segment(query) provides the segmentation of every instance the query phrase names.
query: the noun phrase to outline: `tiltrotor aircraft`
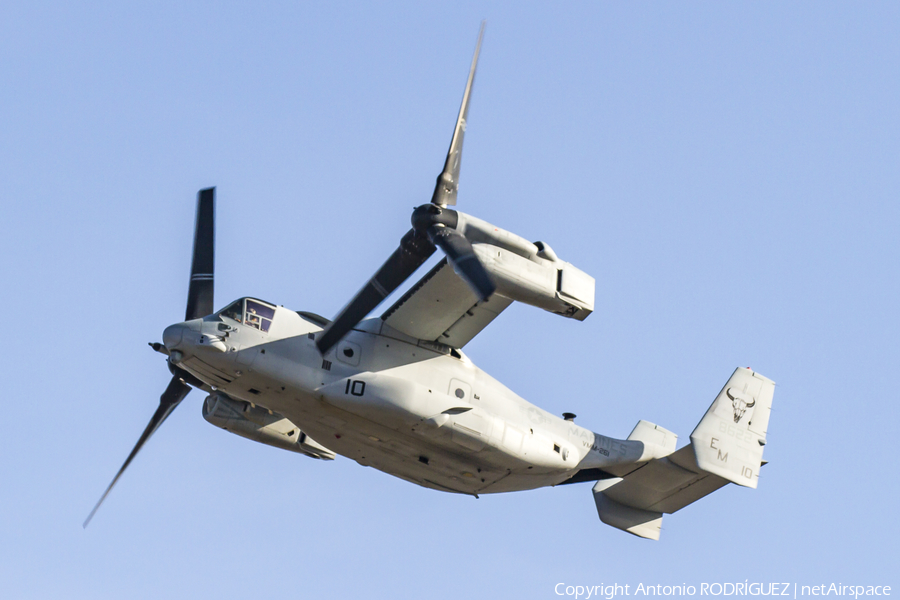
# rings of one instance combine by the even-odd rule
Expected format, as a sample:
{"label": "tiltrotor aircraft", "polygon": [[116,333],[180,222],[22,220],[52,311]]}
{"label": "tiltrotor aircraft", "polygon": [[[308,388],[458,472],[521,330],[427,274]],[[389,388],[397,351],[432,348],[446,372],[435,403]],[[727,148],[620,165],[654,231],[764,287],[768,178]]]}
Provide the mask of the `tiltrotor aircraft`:
{"label": "tiltrotor aircraft", "polygon": [[[528,402],[477,367],[461,350],[515,300],[571,319],[584,320],[594,309],[595,280],[555,254],[548,244],[528,240],[450,207],[456,205],[461,153],[469,103],[483,32],[482,26],[444,168],[438,177],[431,202],[413,209],[411,229],[401,238],[399,247],[333,320],[250,297],[241,298],[214,313],[214,188],[199,191],[186,319],[166,328],[154,349],[166,355],[172,377],[156,411],[129,456],[85,522],[85,527],[140,448],[195,386],[208,394],[201,409],[205,420],[232,433],[313,458],[331,460],[338,454],[426,488],[475,496],[590,481],[601,521],[640,537],[658,539],[663,513],[672,513],[731,482],[749,488],[757,487],[775,383],[747,368],[736,369],[690,436],[690,444],[676,450],[676,434],[641,419],[626,440],[600,435],[575,423],[572,413],[557,417]],[[446,256],[378,318],[365,317],[422,265],[439,247]]]}

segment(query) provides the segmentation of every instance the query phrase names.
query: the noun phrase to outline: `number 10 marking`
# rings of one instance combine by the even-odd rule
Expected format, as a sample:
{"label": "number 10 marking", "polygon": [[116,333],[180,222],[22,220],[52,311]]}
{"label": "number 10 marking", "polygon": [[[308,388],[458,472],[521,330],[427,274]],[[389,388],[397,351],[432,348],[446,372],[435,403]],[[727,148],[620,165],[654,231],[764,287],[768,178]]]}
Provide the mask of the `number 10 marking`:
{"label": "number 10 marking", "polygon": [[345,389],[345,394],[348,394],[360,397],[364,395],[366,385],[364,381],[356,380],[352,380],[348,379]]}

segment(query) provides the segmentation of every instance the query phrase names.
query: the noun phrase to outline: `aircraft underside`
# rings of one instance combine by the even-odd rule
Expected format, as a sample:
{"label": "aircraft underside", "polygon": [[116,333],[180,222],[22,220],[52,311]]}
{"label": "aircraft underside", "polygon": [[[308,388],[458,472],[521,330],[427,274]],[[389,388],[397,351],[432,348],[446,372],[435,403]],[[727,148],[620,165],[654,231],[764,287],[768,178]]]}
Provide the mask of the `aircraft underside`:
{"label": "aircraft underside", "polygon": [[[435,436],[435,430],[426,426],[420,427],[418,431],[402,432],[334,407],[308,394],[280,390],[280,386],[267,386],[278,391],[255,394],[243,390],[252,388],[252,374],[247,373],[247,377],[239,384],[218,388],[232,397],[273,412],[286,418],[307,436],[337,454],[405,480],[435,490],[472,495],[534,489],[560,483],[570,478],[578,469],[563,470],[540,468],[493,449],[488,445],[446,430],[444,436]],[[201,380],[205,373],[194,371]]]}

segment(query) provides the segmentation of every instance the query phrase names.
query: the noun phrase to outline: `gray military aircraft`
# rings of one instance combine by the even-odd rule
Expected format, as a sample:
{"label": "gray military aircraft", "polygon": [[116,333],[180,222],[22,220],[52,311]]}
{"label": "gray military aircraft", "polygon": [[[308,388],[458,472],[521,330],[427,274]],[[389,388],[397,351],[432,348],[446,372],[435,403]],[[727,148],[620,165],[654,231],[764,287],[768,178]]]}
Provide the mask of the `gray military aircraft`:
{"label": "gray military aircraft", "polygon": [[[476,496],[590,481],[599,517],[605,523],[644,538],[659,539],[663,513],[674,512],[729,483],[756,488],[774,390],[774,382],[744,367],[735,371],[690,436],[690,444],[676,450],[677,434],[642,419],[624,441],[598,434],[575,423],[571,413],[558,417],[526,401],[476,366],[461,349],[515,300],[581,322],[594,310],[595,279],[559,257],[546,242],[533,242],[450,207],[456,204],[462,146],[471,92],[484,30],[482,25],[448,154],[430,202],[413,210],[411,227],[396,250],[334,320],[246,296],[214,313],[214,188],[199,191],[191,271],[185,320],[164,329],[163,342],[150,345],[165,356],[172,378],[157,409],[131,453],[85,522],[85,527],[137,453],[194,386],[208,394],[201,409],[206,421],[240,436],[317,459],[332,460],[338,454],[413,483],[436,490]],[[378,318],[365,317],[422,265],[439,247],[446,256]]]}

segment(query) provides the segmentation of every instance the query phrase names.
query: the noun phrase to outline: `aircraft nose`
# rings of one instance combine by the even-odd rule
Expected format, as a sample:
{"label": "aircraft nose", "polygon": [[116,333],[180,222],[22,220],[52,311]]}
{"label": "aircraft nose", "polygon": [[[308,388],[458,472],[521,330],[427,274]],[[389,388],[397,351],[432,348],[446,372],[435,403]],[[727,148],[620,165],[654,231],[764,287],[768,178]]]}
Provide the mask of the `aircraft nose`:
{"label": "aircraft nose", "polygon": [[175,324],[167,327],[164,331],[162,337],[164,346],[170,351],[178,347],[182,341],[184,331],[186,328],[184,324]]}

